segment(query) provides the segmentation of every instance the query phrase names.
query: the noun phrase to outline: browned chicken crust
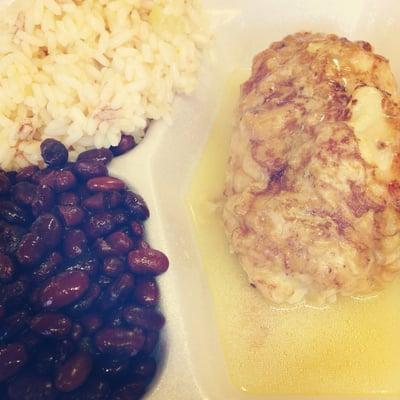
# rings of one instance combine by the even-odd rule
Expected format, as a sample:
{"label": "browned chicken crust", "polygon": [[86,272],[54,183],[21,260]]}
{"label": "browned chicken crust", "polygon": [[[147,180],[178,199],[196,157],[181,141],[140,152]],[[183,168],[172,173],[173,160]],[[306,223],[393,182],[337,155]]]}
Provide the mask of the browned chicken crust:
{"label": "browned chicken crust", "polygon": [[252,284],[272,301],[295,303],[302,301],[322,303],[335,301],[338,295],[364,294],[382,287],[383,283],[392,280],[400,268],[400,154],[400,110],[396,84],[386,59],[373,53],[370,43],[352,41],[332,35],[297,33],[275,43],[255,57],[250,79],[242,85],[238,111],[238,126],[233,135],[225,189],[224,222],[232,251],[237,254]]}

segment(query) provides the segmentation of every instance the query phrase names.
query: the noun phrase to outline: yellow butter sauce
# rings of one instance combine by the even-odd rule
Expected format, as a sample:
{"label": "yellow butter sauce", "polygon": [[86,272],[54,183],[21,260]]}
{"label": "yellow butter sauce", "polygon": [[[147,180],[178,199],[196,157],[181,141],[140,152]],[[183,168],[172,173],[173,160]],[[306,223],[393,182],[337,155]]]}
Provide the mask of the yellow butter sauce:
{"label": "yellow butter sauce", "polygon": [[254,394],[295,394],[314,395],[319,394],[374,395],[378,399],[387,395],[400,396],[400,279],[391,284],[379,294],[364,298],[340,298],[337,303],[322,309],[302,306],[289,308],[274,306],[266,302],[256,290],[249,285],[246,277],[235,257],[230,254],[224,232],[218,204],[222,195],[230,138],[233,127],[233,113],[239,94],[239,86],[249,74],[248,70],[238,70],[228,79],[218,115],[201,159],[195,172],[187,198],[187,203],[192,218],[196,238],[213,297],[218,328],[229,374],[233,384],[244,391]]}

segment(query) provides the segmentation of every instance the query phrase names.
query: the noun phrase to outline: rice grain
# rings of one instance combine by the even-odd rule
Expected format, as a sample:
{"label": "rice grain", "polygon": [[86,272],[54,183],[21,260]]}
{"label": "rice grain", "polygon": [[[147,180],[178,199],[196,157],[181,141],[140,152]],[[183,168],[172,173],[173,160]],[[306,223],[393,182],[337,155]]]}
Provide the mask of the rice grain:
{"label": "rice grain", "polygon": [[122,132],[133,135],[137,143],[142,139],[149,120],[163,118],[168,119],[172,100],[177,93],[190,93],[194,88],[202,52],[209,39],[203,10],[197,0],[17,0],[12,5],[0,7],[0,167],[7,170],[18,168],[40,161],[39,143],[46,138],[56,138],[69,147],[71,159],[75,158],[77,153],[92,147],[107,147],[117,144]]}

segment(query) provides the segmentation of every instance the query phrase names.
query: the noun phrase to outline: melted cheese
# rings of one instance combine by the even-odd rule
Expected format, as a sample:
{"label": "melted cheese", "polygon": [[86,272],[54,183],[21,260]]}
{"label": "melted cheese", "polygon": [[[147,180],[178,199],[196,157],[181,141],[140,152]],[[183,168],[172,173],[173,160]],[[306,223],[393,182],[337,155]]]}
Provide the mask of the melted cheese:
{"label": "melted cheese", "polygon": [[395,143],[395,132],[387,121],[387,118],[382,109],[382,94],[378,89],[371,87],[365,86],[356,90],[353,98],[356,102],[352,108],[352,115],[350,123],[359,141],[359,146],[363,159],[368,163],[377,167],[378,176],[382,179],[386,180],[390,179],[390,171],[394,154],[392,148]]}

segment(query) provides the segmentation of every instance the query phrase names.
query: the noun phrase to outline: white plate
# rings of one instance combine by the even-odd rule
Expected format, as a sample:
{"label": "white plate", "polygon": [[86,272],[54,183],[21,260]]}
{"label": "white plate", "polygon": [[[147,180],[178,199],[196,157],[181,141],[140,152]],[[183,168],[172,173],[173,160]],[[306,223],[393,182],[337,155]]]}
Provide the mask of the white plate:
{"label": "white plate", "polygon": [[296,31],[307,30],[336,33],[354,40],[360,39],[370,41],[377,52],[389,58],[395,75],[400,78],[400,60],[398,39],[400,35],[400,1],[394,0],[203,0],[209,9],[215,32],[215,40],[211,57],[205,63],[200,79],[199,88],[193,96],[177,98],[174,104],[173,125],[167,126],[161,122],[153,125],[143,143],[128,154],[113,161],[111,169],[114,174],[122,177],[145,198],[151,211],[151,217],[146,225],[150,243],[168,254],[171,266],[168,272],[160,278],[163,310],[168,320],[162,340],[162,360],[157,378],[146,398],[153,400],[236,400],[273,399],[274,396],[248,396],[231,385],[227,375],[214,321],[209,292],[192,233],[192,229],[183,199],[193,169],[207,137],[215,114],[225,76],[235,68],[250,65],[253,56],[272,42]]}
{"label": "white plate", "polygon": [[210,130],[220,98],[224,77],[237,67],[249,66],[254,55],[272,42],[296,31],[307,30],[335,33],[353,40],[367,40],[373,44],[375,51],[389,58],[395,75],[400,78],[400,64],[399,47],[397,39],[400,35],[400,3],[396,0],[338,0],[331,2],[316,0],[204,0],[209,9],[215,31],[215,41],[211,58],[207,62],[201,75],[199,87],[194,96],[177,99],[174,105],[173,123],[170,127],[160,123],[154,125],[144,143],[131,153],[113,163],[113,171],[124,177],[142,193],[148,202],[152,212],[147,228],[153,245],[162,249],[168,254],[171,262],[170,270],[160,279],[162,294],[162,306],[167,318],[167,324],[163,339],[165,355],[158,378],[147,398],[154,400],[234,400],[273,399],[274,396],[251,396],[239,391],[229,381],[218,339],[209,292],[183,199],[192,172]]}

